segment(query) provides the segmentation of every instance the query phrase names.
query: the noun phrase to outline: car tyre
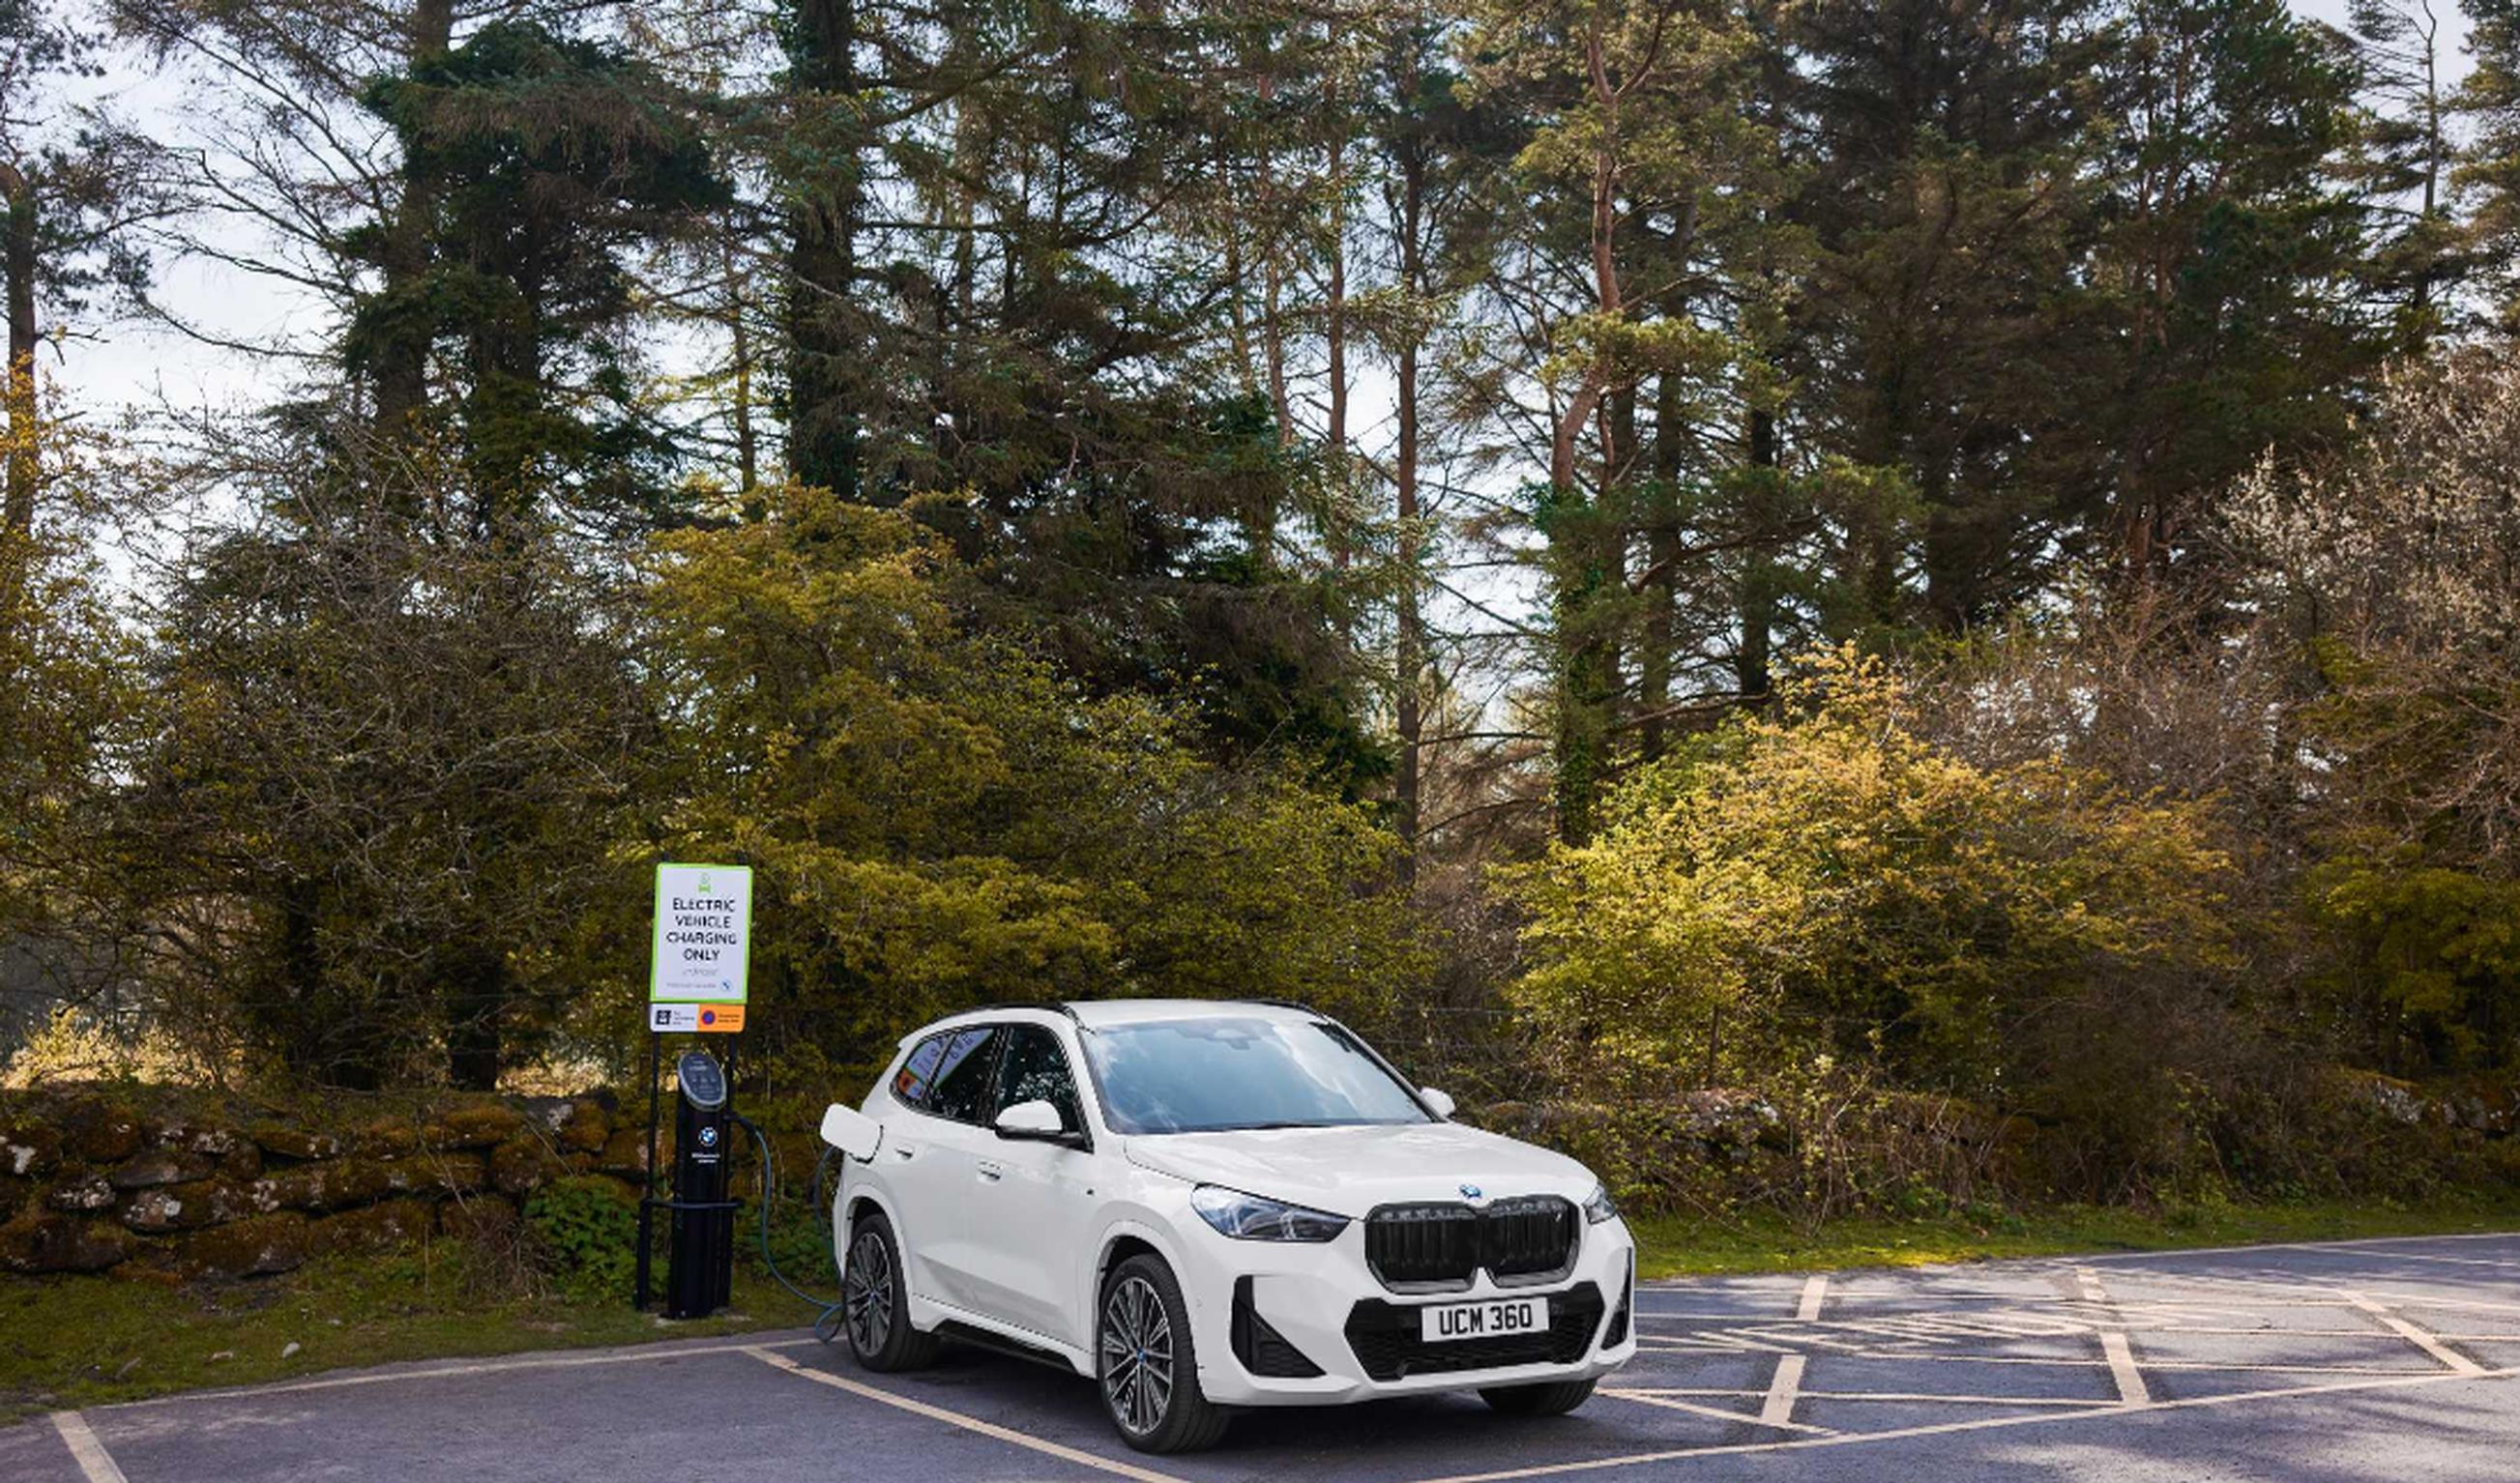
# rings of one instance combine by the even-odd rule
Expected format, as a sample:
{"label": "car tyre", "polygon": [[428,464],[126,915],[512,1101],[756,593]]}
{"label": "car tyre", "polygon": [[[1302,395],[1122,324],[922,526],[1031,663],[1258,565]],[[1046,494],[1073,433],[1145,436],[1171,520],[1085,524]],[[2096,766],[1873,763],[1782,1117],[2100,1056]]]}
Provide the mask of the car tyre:
{"label": "car tyre", "polygon": [[1592,1379],[1480,1388],[1479,1394],[1492,1409],[1504,1415],[1522,1416],[1550,1416],[1566,1415],[1579,1407],[1593,1395],[1598,1381]]}
{"label": "car tyre", "polygon": [[1118,1263],[1106,1276],[1100,1294],[1096,1331],[1098,1391],[1115,1427],[1129,1446],[1144,1453],[1166,1454],[1203,1450],[1218,1441],[1227,1427],[1228,1413],[1206,1400],[1200,1387],[1188,1309],[1174,1275],[1161,1259],[1145,1253]]}
{"label": "car tyre", "polygon": [[842,1327],[853,1357],[860,1367],[878,1373],[918,1369],[933,1362],[944,1345],[937,1335],[917,1331],[910,1322],[899,1241],[886,1216],[873,1210],[854,1223],[843,1276]]}

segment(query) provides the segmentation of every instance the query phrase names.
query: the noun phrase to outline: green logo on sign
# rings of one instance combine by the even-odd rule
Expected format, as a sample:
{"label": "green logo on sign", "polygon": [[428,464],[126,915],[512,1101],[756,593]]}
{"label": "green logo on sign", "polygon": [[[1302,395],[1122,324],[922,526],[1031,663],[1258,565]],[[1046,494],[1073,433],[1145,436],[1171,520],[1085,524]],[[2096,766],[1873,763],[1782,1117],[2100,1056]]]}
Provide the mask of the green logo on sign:
{"label": "green logo on sign", "polygon": [[705,895],[713,894],[713,887],[711,878],[704,874],[698,877],[697,889],[700,894]]}

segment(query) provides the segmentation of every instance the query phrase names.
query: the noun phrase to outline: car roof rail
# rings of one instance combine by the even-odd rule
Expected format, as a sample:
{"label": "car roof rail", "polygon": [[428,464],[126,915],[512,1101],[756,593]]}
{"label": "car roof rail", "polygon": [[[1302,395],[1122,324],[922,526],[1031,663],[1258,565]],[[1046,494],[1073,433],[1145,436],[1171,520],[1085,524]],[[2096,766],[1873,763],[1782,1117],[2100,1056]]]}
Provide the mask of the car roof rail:
{"label": "car roof rail", "polygon": [[999,1012],[1017,1010],[1064,1013],[1074,1019],[1074,1011],[1066,1003],[1042,1000],[994,1002],[970,1006],[940,1017],[952,1018],[969,1014]]}

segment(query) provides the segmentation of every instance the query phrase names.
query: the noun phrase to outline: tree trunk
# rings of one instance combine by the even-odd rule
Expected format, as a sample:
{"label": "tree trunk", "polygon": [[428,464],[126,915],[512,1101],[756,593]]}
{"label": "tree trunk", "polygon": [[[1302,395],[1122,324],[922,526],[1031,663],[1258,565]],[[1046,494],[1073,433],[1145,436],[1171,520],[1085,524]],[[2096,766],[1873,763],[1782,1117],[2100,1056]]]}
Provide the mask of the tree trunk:
{"label": "tree trunk", "polygon": [[[1422,814],[1422,681],[1425,664],[1425,640],[1419,589],[1420,563],[1417,531],[1422,511],[1418,486],[1420,337],[1413,327],[1399,347],[1396,389],[1395,514],[1403,557],[1398,573],[1395,722],[1400,748],[1395,784],[1396,822],[1402,845],[1399,868],[1403,889],[1415,887]],[[1403,146],[1398,283],[1404,300],[1414,308],[1423,291],[1423,247],[1421,239],[1425,191],[1425,161],[1422,148],[1413,141]]]}
{"label": "tree trunk", "polygon": [[[789,472],[799,482],[830,488],[846,499],[862,497],[862,412],[857,403],[864,349],[852,328],[856,235],[863,206],[861,171],[854,143],[832,172],[798,184],[791,221],[787,310],[788,350],[787,413]],[[855,0],[797,0],[790,43],[793,85],[809,107],[854,109],[859,85],[854,69]]]}
{"label": "tree trunk", "polygon": [[[404,164],[403,194],[384,235],[381,261],[383,300],[392,306],[372,364],[377,429],[389,438],[409,434],[427,404],[428,356],[437,329],[434,318],[421,311],[438,199],[436,180]],[[407,33],[406,71],[413,71],[446,57],[452,46],[453,0],[420,0],[411,13]]]}
{"label": "tree trunk", "polygon": [[1639,703],[1643,716],[1640,731],[1641,757],[1648,761],[1661,755],[1668,748],[1668,709],[1672,701],[1676,585],[1680,544],[1678,487],[1683,461],[1681,378],[1667,372],[1656,380],[1654,446],[1645,509],[1645,542],[1648,572],[1642,596]]}
{"label": "tree trunk", "polygon": [[1347,491],[1349,382],[1347,360],[1346,212],[1347,208],[1346,143],[1343,121],[1336,118],[1339,100],[1334,84],[1328,98],[1335,133],[1329,166],[1331,201],[1329,210],[1330,238],[1326,315],[1327,392],[1328,398],[1327,449],[1334,477],[1334,498],[1328,516],[1327,545],[1334,568],[1344,570],[1352,561],[1351,541],[1344,509],[1338,498]]}
{"label": "tree trunk", "polygon": [[733,367],[732,428],[736,446],[739,493],[747,512],[758,517],[759,502],[758,439],[753,411],[754,353],[749,333],[748,309],[738,265],[730,249],[720,257],[728,280],[728,309]]}
{"label": "tree trunk", "polygon": [[22,534],[31,531],[40,471],[36,420],[38,414],[34,363],[38,333],[34,290],[37,261],[37,203],[34,183],[13,164],[0,163],[0,197],[6,197],[5,249],[7,338],[6,401],[9,436],[5,479],[5,529]]}
{"label": "tree trunk", "polygon": [[1743,700],[1756,705],[1770,695],[1773,633],[1779,598],[1778,554],[1783,538],[1780,504],[1782,494],[1778,436],[1774,414],[1755,407],[1749,412],[1746,454],[1749,479],[1745,491],[1749,542],[1745,549],[1739,594],[1739,632],[1735,659],[1735,688]]}
{"label": "tree trunk", "polygon": [[[1556,412],[1552,440],[1548,519],[1543,523],[1554,567],[1557,690],[1553,742],[1557,831],[1562,842],[1581,845],[1591,837],[1608,735],[1604,709],[1610,698],[1598,597],[1605,575],[1599,549],[1600,511],[1589,507],[1578,481],[1578,439],[1594,419],[1605,390],[1606,367],[1597,358]],[[1591,236],[1596,310],[1605,319],[1620,319],[1625,311],[1616,269],[1615,231],[1619,127],[1618,99],[1607,78],[1604,43],[1598,29],[1587,40],[1594,99],[1603,115],[1594,162]],[[1605,486],[1609,469],[1606,449],[1602,471]]]}

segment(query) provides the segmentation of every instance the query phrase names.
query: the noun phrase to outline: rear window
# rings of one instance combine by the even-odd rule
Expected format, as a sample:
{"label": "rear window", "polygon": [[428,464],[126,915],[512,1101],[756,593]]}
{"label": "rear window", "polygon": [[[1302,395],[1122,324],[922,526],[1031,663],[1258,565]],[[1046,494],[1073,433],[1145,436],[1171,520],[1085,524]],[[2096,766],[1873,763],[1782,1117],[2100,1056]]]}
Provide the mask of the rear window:
{"label": "rear window", "polygon": [[993,1026],[960,1030],[952,1035],[923,1102],[923,1109],[934,1115],[970,1123],[986,1121],[995,1083],[998,1032]]}
{"label": "rear window", "polygon": [[893,1079],[892,1094],[897,1101],[914,1107],[922,1107],[952,1037],[951,1031],[928,1037],[913,1050]]}

